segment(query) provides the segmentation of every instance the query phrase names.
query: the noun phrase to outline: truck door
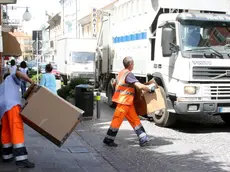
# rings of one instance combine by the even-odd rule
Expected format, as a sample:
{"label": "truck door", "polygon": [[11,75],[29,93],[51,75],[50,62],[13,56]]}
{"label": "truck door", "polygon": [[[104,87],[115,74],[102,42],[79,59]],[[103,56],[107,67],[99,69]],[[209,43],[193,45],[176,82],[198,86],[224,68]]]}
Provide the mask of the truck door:
{"label": "truck door", "polygon": [[156,60],[154,66],[154,68],[157,68],[157,71],[166,77],[169,77],[169,80],[172,76],[174,71],[174,66],[178,51],[176,50],[178,46],[177,42],[176,33],[176,27],[175,23],[166,23],[166,24],[159,28],[158,27],[159,31],[157,37],[157,41],[155,49],[155,56]]}

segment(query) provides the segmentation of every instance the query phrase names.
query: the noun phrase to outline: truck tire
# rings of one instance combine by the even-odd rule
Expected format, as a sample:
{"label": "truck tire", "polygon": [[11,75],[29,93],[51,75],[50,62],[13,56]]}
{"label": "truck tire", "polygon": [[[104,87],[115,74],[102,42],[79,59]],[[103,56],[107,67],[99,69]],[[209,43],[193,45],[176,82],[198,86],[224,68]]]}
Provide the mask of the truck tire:
{"label": "truck tire", "polygon": [[111,108],[116,108],[116,103],[112,102],[112,97],[114,93],[112,86],[110,85],[110,81],[108,84],[107,97],[108,98],[107,103]]}
{"label": "truck tire", "polygon": [[220,115],[222,120],[228,125],[230,126],[230,114],[222,114]]}
{"label": "truck tire", "polygon": [[174,126],[174,125],[176,122],[176,118],[175,114],[171,113],[167,111],[167,105],[166,96],[165,92],[163,88],[159,86],[160,89],[163,97],[164,97],[164,101],[166,105],[166,108],[162,110],[157,113],[154,113],[152,116],[154,121],[157,126],[164,127],[170,127]]}

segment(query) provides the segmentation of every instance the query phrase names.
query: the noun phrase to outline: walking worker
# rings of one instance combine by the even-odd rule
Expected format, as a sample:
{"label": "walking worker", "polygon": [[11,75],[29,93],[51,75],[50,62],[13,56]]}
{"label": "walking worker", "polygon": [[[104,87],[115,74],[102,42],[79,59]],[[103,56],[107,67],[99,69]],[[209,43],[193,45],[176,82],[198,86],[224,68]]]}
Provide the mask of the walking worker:
{"label": "walking worker", "polygon": [[17,71],[12,74],[8,74],[4,75],[4,80],[2,84],[0,84],[0,116],[2,127],[1,137],[2,147],[2,156],[3,162],[9,162],[13,161],[15,156],[16,164],[18,167],[27,168],[32,168],[36,165],[28,160],[28,154],[26,148],[24,144],[24,133],[23,122],[20,114],[21,106],[20,83],[21,79],[26,81],[32,84],[32,80],[26,75],[19,71]]}
{"label": "walking worker", "polygon": [[56,80],[54,74],[51,73],[53,69],[52,65],[51,64],[47,64],[45,68],[46,73],[42,75],[40,83],[40,85],[45,87],[49,89],[49,90],[55,94],[57,94],[56,85]]}
{"label": "walking worker", "polygon": [[110,127],[107,132],[107,134],[103,141],[106,145],[113,147],[117,147],[119,145],[114,142],[114,141],[120,127],[125,117],[129,122],[130,124],[133,128],[139,139],[139,142],[140,146],[146,146],[149,140],[144,128],[142,125],[138,116],[136,113],[135,108],[133,102],[135,94],[135,88],[137,88],[141,90],[152,92],[156,91],[155,90],[156,85],[155,84],[147,85],[142,84],[139,82],[131,71],[133,70],[134,66],[134,62],[132,58],[133,57],[125,57],[123,60],[124,69],[119,72],[116,84],[115,92],[112,98],[113,103],[114,102],[118,104],[117,105]]}
{"label": "walking worker", "polygon": [[[22,61],[20,64],[20,66],[19,71],[25,74],[26,75],[28,75],[28,70],[27,65],[25,61]],[[22,97],[26,91],[26,81],[22,80],[21,81],[21,89]]]}

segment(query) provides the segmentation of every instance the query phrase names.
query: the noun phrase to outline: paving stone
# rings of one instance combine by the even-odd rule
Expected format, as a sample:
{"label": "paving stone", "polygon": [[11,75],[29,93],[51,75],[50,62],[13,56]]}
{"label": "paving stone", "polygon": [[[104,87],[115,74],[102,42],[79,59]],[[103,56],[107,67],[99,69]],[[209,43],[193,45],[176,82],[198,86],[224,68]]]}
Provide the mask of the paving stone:
{"label": "paving stone", "polygon": [[141,121],[148,135],[154,138],[151,142],[150,146],[146,148],[139,147],[138,140],[133,131],[129,123],[125,120],[122,124],[116,139],[116,142],[120,145],[116,148],[110,148],[103,145],[102,141],[110,124],[113,114],[113,110],[106,105],[102,105],[101,118],[100,120],[84,121],[82,123],[76,131],[87,143],[95,149],[96,153],[101,155],[101,157],[109,163],[115,170],[124,172],[127,171],[137,172],[141,171],[168,172],[195,172],[202,171],[215,172],[217,171],[222,172],[226,172],[230,171],[230,150],[229,146],[230,140],[230,129],[224,125],[218,118],[207,117],[201,118],[200,117],[193,121],[188,121],[188,119],[182,119],[182,125],[178,125],[178,129],[171,129],[158,127],[147,121]]}
{"label": "paving stone", "polygon": [[72,147],[68,149],[71,153],[89,153],[88,149],[84,147]]}

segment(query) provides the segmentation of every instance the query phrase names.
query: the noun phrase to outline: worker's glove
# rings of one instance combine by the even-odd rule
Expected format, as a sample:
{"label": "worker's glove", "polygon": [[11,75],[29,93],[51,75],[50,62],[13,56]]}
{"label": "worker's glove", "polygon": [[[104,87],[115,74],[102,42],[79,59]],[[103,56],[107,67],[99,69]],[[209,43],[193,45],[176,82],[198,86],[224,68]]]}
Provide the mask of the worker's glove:
{"label": "worker's glove", "polygon": [[155,92],[156,86],[154,83],[149,85],[148,86],[150,94],[151,93]]}

